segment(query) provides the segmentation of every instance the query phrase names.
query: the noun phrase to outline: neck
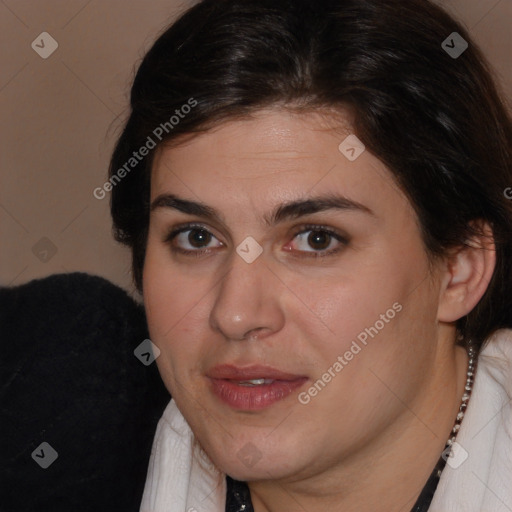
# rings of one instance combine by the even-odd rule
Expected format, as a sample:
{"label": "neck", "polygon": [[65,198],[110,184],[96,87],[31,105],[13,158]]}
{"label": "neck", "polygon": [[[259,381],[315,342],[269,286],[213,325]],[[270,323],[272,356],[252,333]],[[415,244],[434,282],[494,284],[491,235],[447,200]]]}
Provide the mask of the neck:
{"label": "neck", "polygon": [[431,378],[427,380],[425,392],[412,404],[404,405],[404,411],[390,427],[349,460],[342,461],[339,465],[305,480],[283,481],[268,480],[248,483],[255,512],[299,511],[328,509],[333,511],[354,512],[372,512],[376,510],[407,512],[411,509],[420,494],[443,450],[452,430],[464,390],[468,360],[465,348],[452,346],[449,353],[439,353],[434,364]]}

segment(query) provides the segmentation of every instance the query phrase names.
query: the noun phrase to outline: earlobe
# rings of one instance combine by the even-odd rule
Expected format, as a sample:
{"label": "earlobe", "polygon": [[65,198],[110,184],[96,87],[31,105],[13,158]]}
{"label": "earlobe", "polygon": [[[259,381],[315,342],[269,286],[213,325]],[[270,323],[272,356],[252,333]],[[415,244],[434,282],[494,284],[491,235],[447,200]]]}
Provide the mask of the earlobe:
{"label": "earlobe", "polygon": [[477,305],[487,289],[495,269],[496,259],[494,239],[492,230],[488,223],[482,221],[473,223],[475,234],[466,245],[456,249],[446,260],[445,265],[444,277],[441,286],[438,313],[438,321],[443,322],[454,322],[466,315]]}

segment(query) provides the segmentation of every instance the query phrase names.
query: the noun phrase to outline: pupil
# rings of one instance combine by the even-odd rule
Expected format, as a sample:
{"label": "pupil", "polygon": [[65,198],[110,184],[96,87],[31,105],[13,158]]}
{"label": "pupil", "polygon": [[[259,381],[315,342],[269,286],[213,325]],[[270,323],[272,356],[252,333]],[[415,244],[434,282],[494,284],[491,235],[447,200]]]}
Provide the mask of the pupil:
{"label": "pupil", "polygon": [[210,235],[206,230],[200,229],[196,229],[189,232],[189,241],[193,247],[199,247],[206,243],[206,245],[209,241],[209,235]]}
{"label": "pupil", "polygon": [[330,236],[328,233],[317,231],[318,232],[313,232],[309,235],[308,239],[308,243],[310,243],[314,248],[319,249],[324,249],[329,246]]}

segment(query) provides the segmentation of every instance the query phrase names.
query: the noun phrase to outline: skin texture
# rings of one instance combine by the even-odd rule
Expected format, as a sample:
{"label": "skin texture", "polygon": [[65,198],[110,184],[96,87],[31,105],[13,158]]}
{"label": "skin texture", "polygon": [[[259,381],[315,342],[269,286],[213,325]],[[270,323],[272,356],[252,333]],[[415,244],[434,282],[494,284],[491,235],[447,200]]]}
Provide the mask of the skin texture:
{"label": "skin texture", "polygon": [[[413,208],[384,165],[367,150],[351,162],[337,148],[351,131],[348,111],[336,126],[330,117],[312,113],[294,114],[284,109],[261,111],[251,119],[226,122],[177,146],[161,146],[155,156],[151,180],[151,201],[166,192],[211,206],[221,214],[218,222],[166,208],[155,208],[151,215],[144,274],[144,298],[151,338],[162,352],[156,362],[165,383],[203,448],[220,469],[237,479],[248,481],[256,512],[284,510],[409,511],[441,453],[453,425],[463,391],[467,361],[465,350],[455,346],[454,322],[473,308],[484,292],[493,270],[493,252],[478,249],[455,252],[451,258],[429,264]],[[286,372],[308,376],[308,382],[285,399],[259,411],[235,411],[210,392],[207,371],[222,362],[242,366],[266,364]],[[328,210],[269,226],[263,220],[280,203],[334,192],[362,204],[373,212]],[[402,308],[336,375],[308,404],[299,403],[298,394],[310,388],[348,350],[359,333],[372,326],[397,302]],[[320,258],[308,257],[320,250],[307,241],[311,231],[300,228],[305,223],[327,227],[349,239],[345,245],[327,237],[324,252],[339,246],[340,252]],[[191,245],[197,238],[189,231],[166,243],[167,232],[185,222],[198,223],[214,236],[201,246]],[[256,239],[264,252],[250,265],[236,253],[236,248],[248,235]],[[238,454],[249,449],[259,460],[249,467]],[[172,252],[172,248],[210,251],[197,257]]]}

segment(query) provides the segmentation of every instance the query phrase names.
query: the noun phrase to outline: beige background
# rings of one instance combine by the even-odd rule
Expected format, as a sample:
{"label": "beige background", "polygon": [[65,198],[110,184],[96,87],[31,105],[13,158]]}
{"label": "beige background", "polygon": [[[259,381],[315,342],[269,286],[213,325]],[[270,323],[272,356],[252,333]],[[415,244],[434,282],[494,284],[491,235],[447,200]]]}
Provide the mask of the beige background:
{"label": "beige background", "polygon": [[[110,153],[127,113],[129,89],[137,64],[156,37],[192,0],[0,0],[0,33],[2,52],[0,56],[0,107],[2,114],[0,138],[0,285],[12,286],[54,273],[82,271],[103,276],[133,293],[130,274],[130,253],[112,239],[107,197],[100,201],[91,192],[105,181]],[[491,61],[507,97],[512,99],[512,0],[439,0],[465,25]],[[47,32],[58,42],[58,48],[48,59],[42,59],[30,45],[42,32]]]}

